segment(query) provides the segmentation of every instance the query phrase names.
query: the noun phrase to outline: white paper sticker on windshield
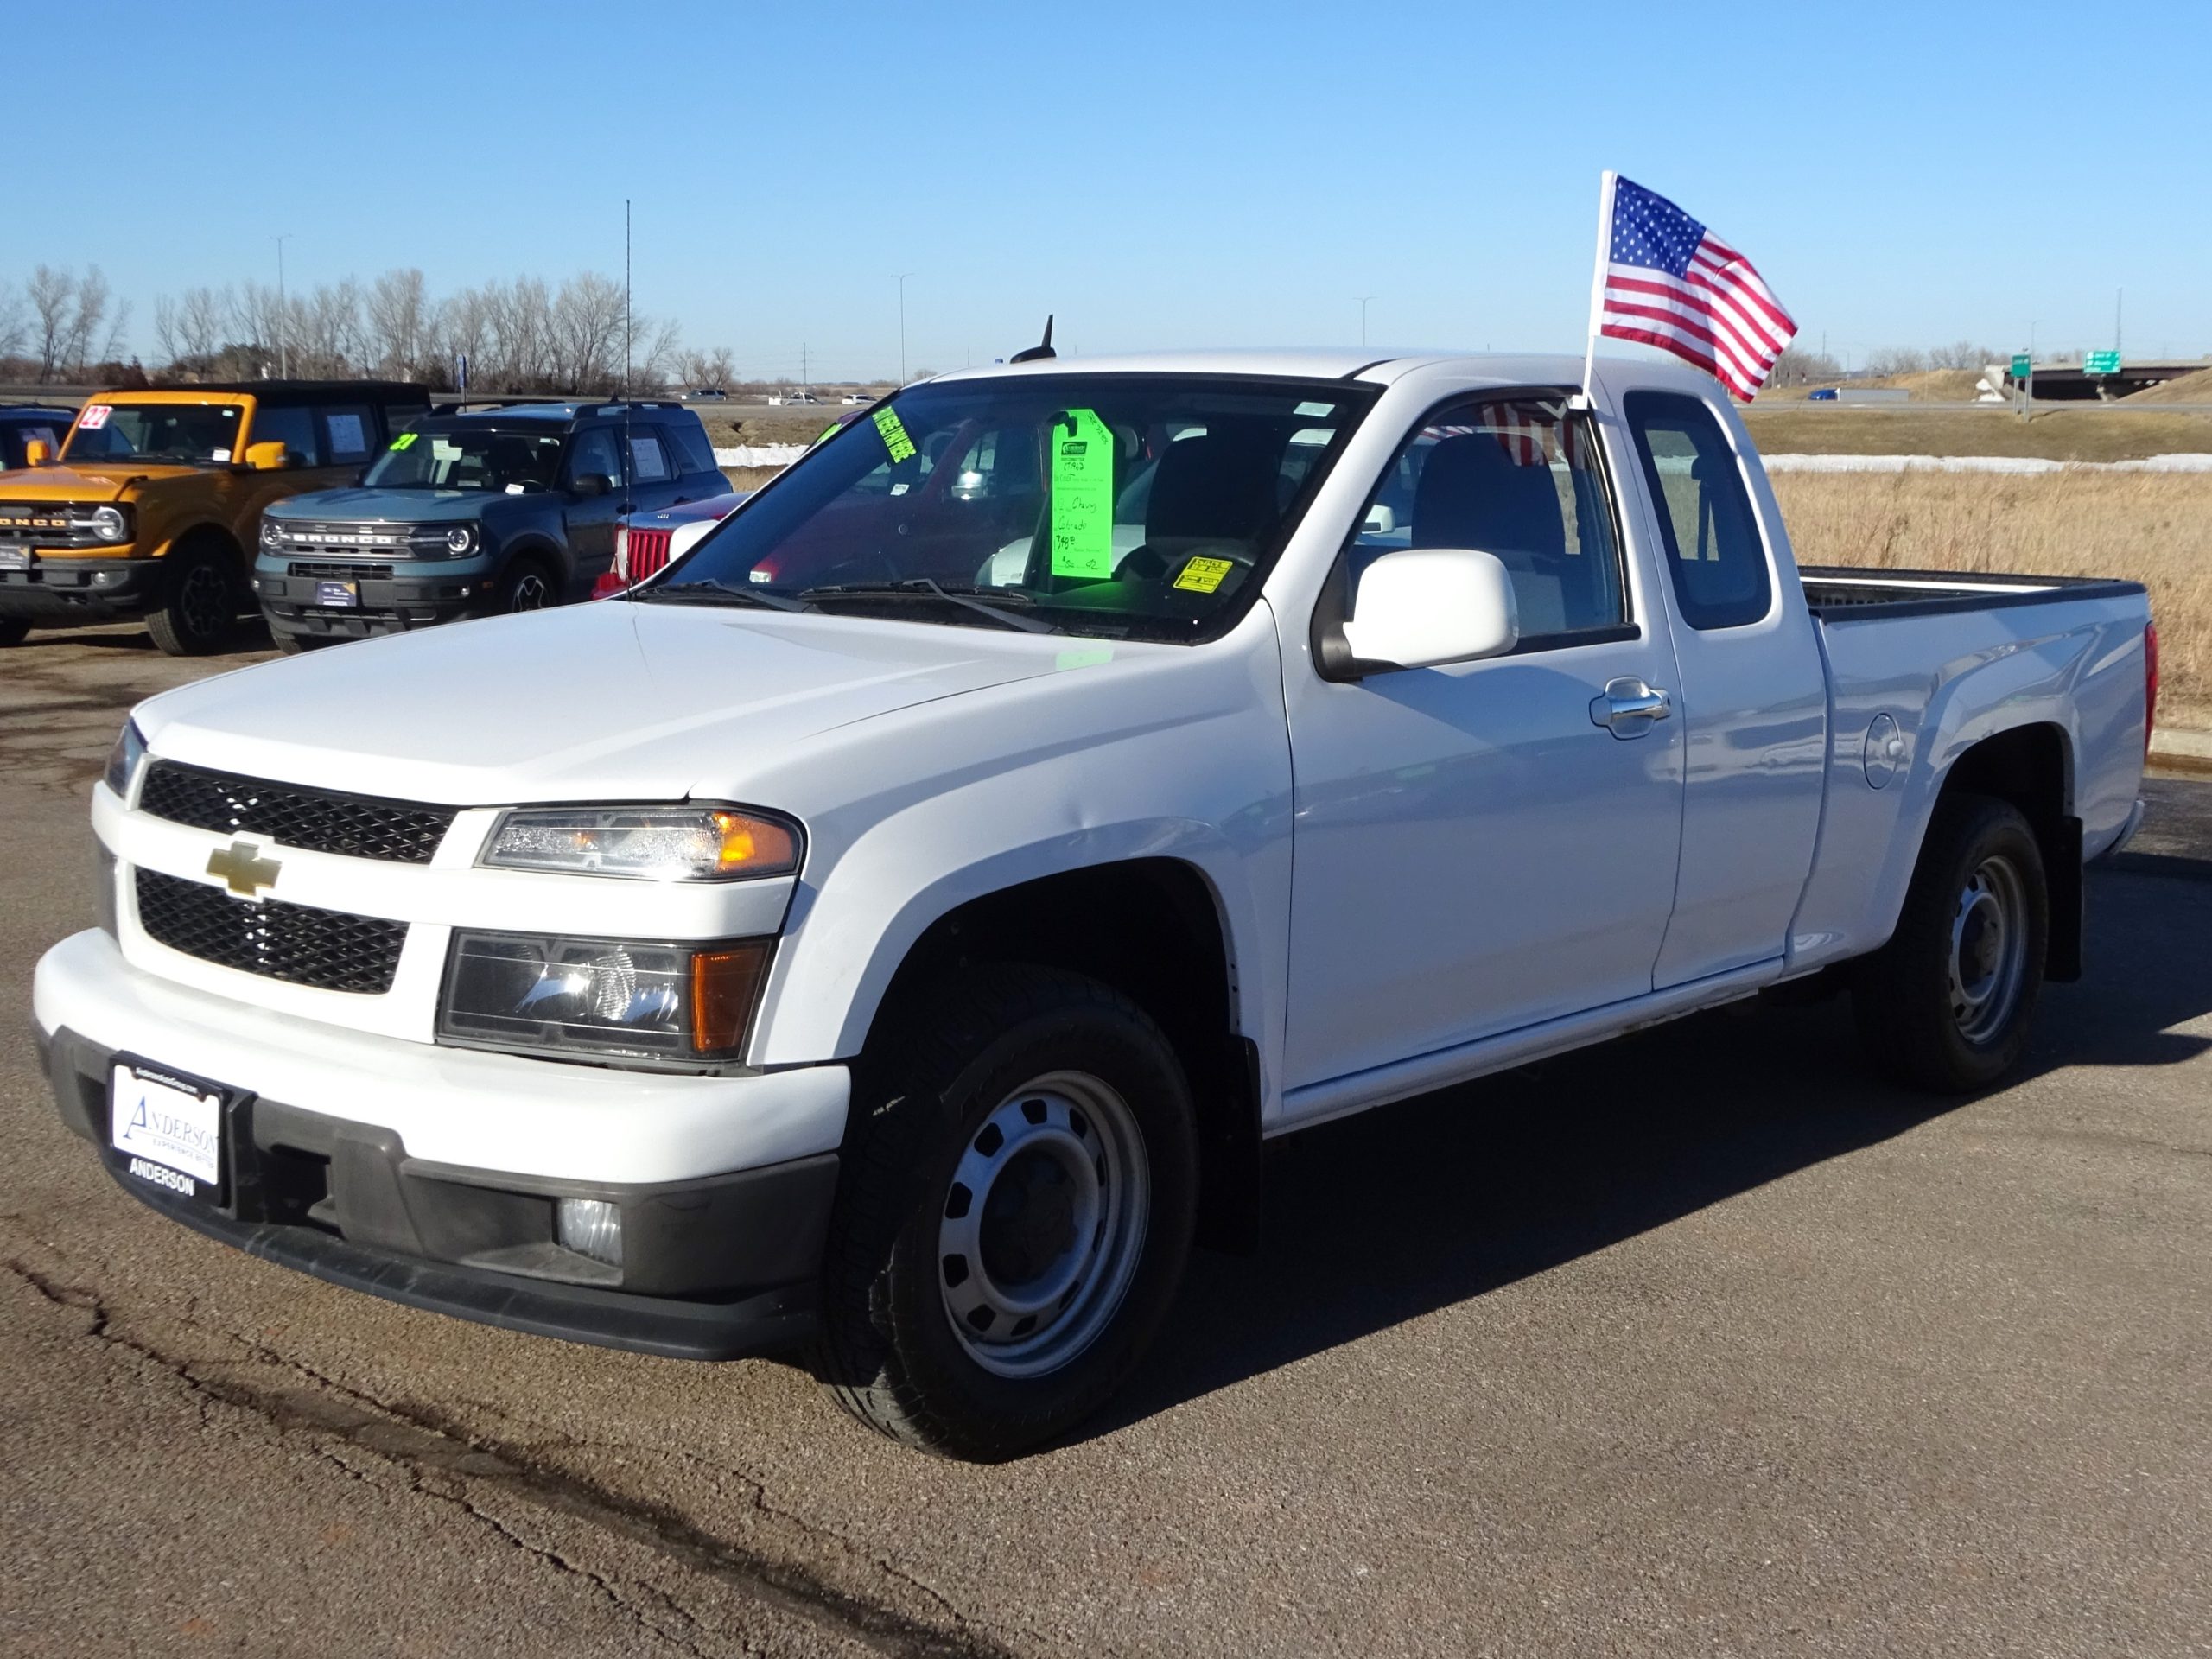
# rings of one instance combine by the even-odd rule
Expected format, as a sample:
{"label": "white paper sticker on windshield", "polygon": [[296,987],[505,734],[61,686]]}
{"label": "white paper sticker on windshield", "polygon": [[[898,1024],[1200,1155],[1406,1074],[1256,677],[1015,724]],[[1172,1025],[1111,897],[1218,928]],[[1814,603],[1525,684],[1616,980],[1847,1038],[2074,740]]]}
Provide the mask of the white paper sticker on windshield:
{"label": "white paper sticker on windshield", "polygon": [[525,493],[525,486],[519,483],[510,483],[505,486],[505,493],[512,495],[519,495]]}
{"label": "white paper sticker on windshield", "polygon": [[1334,406],[1332,403],[1304,402],[1297,405],[1294,412],[1297,416],[1313,418],[1325,417],[1332,412]]}
{"label": "white paper sticker on windshield", "polygon": [[88,404],[81,410],[78,423],[82,429],[99,429],[105,426],[112,412],[112,406],[96,404]]}
{"label": "white paper sticker on windshield", "polygon": [[227,463],[232,458],[232,450],[226,448],[215,448],[211,452],[211,461]]}

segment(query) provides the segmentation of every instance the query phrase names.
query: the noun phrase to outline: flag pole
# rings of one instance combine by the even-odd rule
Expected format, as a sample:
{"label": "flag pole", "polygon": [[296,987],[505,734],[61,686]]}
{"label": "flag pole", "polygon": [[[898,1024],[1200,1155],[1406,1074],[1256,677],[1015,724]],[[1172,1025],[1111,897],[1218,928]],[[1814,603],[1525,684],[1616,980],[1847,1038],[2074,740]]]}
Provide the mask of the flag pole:
{"label": "flag pole", "polygon": [[1594,360],[1602,322],[1605,280],[1608,271],[1617,173],[1607,169],[1601,174],[1601,188],[1581,401],[1584,407],[1590,405],[1594,374]]}

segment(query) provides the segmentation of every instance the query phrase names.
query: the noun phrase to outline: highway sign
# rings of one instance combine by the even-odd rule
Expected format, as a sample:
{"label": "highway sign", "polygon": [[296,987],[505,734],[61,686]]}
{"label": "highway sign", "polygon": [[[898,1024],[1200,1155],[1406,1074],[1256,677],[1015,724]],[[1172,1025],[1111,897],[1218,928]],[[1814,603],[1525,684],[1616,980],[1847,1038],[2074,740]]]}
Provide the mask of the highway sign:
{"label": "highway sign", "polygon": [[2024,353],[2015,354],[2011,358],[2010,374],[2015,380],[2024,380],[2031,372],[2031,361],[2030,355]]}
{"label": "highway sign", "polygon": [[2091,376],[2106,376],[2118,374],[2121,365],[2120,351],[2116,350],[2107,351],[2094,351],[2084,353],[2083,373]]}

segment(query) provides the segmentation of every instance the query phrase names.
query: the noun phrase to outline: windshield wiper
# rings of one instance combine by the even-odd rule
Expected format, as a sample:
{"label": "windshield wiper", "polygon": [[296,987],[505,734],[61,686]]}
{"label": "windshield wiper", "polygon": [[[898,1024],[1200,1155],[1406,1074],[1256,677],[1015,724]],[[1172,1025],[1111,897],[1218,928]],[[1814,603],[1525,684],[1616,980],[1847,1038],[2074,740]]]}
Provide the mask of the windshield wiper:
{"label": "windshield wiper", "polygon": [[628,596],[634,601],[642,602],[664,598],[683,598],[710,602],[738,602],[790,612],[801,612],[814,608],[803,597],[796,599],[772,594],[757,588],[739,586],[712,580],[697,580],[658,585],[634,591]]}
{"label": "windshield wiper", "polygon": [[975,595],[984,590],[1000,594],[1002,590],[948,588],[929,577],[915,577],[891,582],[839,584],[807,588],[799,597],[809,602],[842,597],[869,598],[930,597],[973,611],[1010,628],[1032,633],[1056,633],[1063,632],[1058,626],[982,600]]}

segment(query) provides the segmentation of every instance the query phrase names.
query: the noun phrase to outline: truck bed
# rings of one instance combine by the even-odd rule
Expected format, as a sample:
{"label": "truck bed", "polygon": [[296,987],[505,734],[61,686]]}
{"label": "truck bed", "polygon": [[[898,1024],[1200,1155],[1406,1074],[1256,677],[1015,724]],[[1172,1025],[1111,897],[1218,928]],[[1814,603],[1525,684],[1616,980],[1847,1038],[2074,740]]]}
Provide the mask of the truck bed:
{"label": "truck bed", "polygon": [[2143,584],[2118,579],[1897,570],[1872,570],[1843,567],[1802,567],[1800,572],[1810,611],[1826,624],[2145,594]]}

